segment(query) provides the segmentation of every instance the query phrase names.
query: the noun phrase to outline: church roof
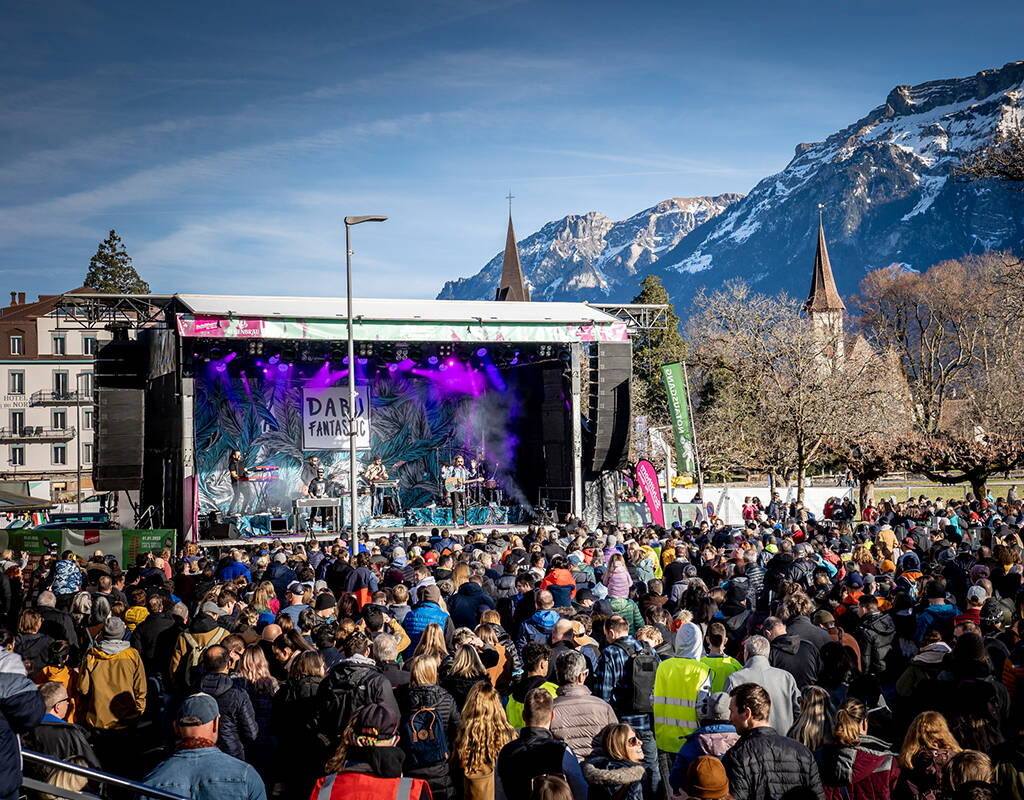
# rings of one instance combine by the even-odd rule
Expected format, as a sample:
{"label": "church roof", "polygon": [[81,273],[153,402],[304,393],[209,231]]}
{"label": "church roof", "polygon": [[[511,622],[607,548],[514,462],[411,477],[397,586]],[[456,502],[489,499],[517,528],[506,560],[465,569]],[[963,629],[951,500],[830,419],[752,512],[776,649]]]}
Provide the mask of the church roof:
{"label": "church roof", "polygon": [[503,259],[501,279],[494,300],[511,301],[530,301],[530,293],[524,277],[520,261],[512,219],[510,213],[508,225],[505,250]]}
{"label": "church roof", "polygon": [[810,291],[805,308],[810,312],[845,311],[846,307],[836,287],[828,252],[822,222],[819,217],[818,240]]}

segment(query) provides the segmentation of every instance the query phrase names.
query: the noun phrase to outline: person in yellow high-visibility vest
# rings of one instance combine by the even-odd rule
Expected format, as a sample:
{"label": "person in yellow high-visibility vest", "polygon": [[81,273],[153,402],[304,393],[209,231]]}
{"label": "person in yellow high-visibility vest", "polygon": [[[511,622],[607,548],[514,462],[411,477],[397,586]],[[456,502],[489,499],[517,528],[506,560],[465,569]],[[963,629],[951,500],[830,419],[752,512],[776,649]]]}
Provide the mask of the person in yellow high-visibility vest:
{"label": "person in yellow high-visibility vest", "polygon": [[718,622],[714,622],[709,625],[705,640],[708,650],[701,660],[704,665],[712,672],[712,692],[723,692],[726,680],[732,673],[742,669],[742,664],[734,658],[724,653],[724,646],[727,640],[727,632],[725,626]]}
{"label": "person in yellow high-visibility vest", "polygon": [[523,710],[526,696],[533,689],[538,687],[543,688],[554,698],[558,688],[556,684],[547,680],[551,650],[547,645],[537,642],[530,642],[523,649],[522,654],[525,672],[513,686],[506,705],[506,714],[510,725],[518,730],[524,727]]}
{"label": "person in yellow high-visibility vest", "polygon": [[699,728],[698,708],[702,699],[711,692],[712,672],[701,660],[703,653],[701,629],[696,625],[688,621],[678,631],[676,641],[677,657],[668,658],[659,665],[655,678],[653,705],[654,735],[660,754],[676,754],[682,746],[684,738]]}

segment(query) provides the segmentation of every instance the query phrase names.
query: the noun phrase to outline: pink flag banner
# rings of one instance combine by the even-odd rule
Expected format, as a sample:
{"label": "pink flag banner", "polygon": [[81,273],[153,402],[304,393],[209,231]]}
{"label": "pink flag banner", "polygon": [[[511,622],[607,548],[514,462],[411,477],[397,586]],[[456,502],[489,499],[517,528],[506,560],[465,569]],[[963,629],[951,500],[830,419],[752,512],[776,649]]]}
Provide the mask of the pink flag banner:
{"label": "pink flag banner", "polygon": [[664,528],[665,521],[662,497],[657,472],[653,464],[646,460],[639,460],[636,466],[636,480],[643,492],[653,523]]}

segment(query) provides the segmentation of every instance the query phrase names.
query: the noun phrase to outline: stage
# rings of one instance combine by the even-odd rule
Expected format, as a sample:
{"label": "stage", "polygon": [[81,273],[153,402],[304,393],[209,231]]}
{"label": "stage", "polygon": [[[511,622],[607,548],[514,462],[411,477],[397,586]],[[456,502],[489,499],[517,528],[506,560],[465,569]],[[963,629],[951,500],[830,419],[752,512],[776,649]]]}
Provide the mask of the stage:
{"label": "stage", "polygon": [[[90,326],[119,324],[138,329],[137,342],[125,336],[105,346],[97,357],[96,377],[101,426],[94,474],[101,484],[141,487],[141,502],[158,526],[176,528],[185,541],[207,540],[207,525],[228,523],[255,537],[303,530],[315,510],[320,524],[348,519],[350,438],[357,442],[359,529],[388,531],[453,526],[452,501],[465,500],[467,528],[517,524],[551,512],[584,514],[587,504],[595,520],[616,518],[607,493],[593,490],[602,475],[619,467],[628,449],[631,346],[626,321],[583,303],[435,301],[354,299],[355,364],[347,363],[345,299],[197,295],[143,296],[67,295],[68,319]],[[347,392],[352,368],[358,392],[353,409]],[[141,395],[140,419],[134,419],[135,398]],[[133,418],[119,411],[130,400]]]}
{"label": "stage", "polygon": [[[207,548],[248,546],[257,545],[271,545],[276,542],[298,544],[314,539],[320,542],[332,542],[340,537],[334,532],[312,534],[295,534],[291,533],[278,536],[257,536],[223,540],[213,539],[199,539],[198,543]],[[387,529],[381,528],[360,532],[360,541],[363,543],[397,535],[407,542],[414,537],[429,534],[433,527],[412,526]],[[506,536],[525,533],[528,527],[524,524],[488,526],[483,532],[489,535],[493,529]],[[470,533],[481,529],[475,527],[448,527],[448,534],[454,538],[462,540]],[[347,539],[346,532],[342,532],[341,539]]]}

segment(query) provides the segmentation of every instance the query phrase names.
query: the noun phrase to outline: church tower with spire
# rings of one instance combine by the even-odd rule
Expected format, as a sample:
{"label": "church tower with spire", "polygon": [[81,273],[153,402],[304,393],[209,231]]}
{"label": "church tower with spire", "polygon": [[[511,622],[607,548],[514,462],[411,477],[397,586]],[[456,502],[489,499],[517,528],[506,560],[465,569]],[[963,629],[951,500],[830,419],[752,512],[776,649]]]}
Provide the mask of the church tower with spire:
{"label": "church tower with spire", "polygon": [[531,301],[530,293],[522,269],[513,224],[511,210],[511,201],[513,197],[510,192],[508,197],[509,203],[509,213],[507,234],[500,281],[495,296],[496,301]]}
{"label": "church tower with spire", "polygon": [[815,330],[821,338],[828,342],[834,363],[841,362],[844,356],[844,318],[846,307],[836,287],[824,234],[821,207],[819,205],[819,222],[817,247],[810,290],[805,308]]}

